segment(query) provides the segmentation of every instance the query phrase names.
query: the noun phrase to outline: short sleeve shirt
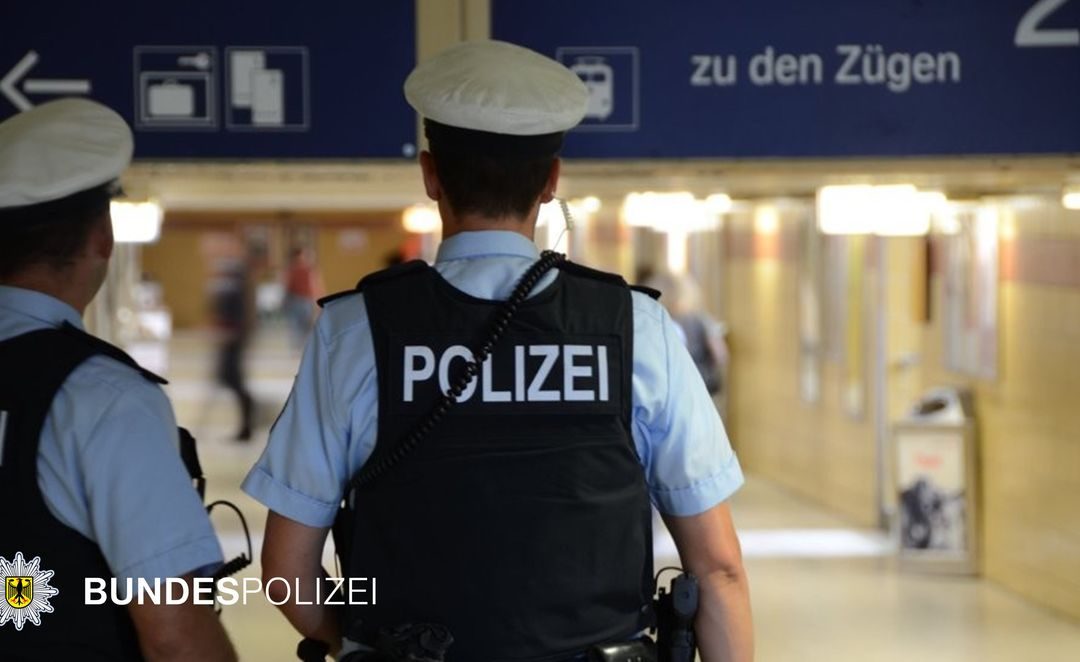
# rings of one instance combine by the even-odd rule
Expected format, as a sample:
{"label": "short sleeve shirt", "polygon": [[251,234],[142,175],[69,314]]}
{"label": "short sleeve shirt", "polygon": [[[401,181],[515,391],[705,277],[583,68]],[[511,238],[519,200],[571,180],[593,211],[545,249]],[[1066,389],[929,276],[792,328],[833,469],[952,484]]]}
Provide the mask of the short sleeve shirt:
{"label": "short sleeve shirt", "polygon": [[[349,479],[361,468],[374,450],[378,428],[378,380],[366,308],[362,294],[329,302],[308,341],[291,394],[270,434],[267,447],[244,481],[243,490],[276,513],[311,527],[331,526]],[[701,513],[729,498],[744,482],[741,470],[716,409],[668,313],[648,295],[632,293],[633,316],[632,436],[643,466],[653,503],[664,515],[687,516]],[[535,244],[516,232],[480,231],[455,234],[441,244],[434,267],[452,286],[476,298],[506,300],[519,277],[540,257]],[[549,285],[556,275],[550,272],[536,285],[533,295]]]}

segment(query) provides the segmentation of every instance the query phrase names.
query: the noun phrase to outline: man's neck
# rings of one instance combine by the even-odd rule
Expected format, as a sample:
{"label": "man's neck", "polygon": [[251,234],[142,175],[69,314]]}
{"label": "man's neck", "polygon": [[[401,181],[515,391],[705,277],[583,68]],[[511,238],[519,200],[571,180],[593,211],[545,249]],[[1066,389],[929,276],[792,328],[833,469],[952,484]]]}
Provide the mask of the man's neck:
{"label": "man's neck", "polygon": [[44,268],[25,271],[0,281],[0,285],[14,287],[39,292],[50,296],[67,304],[76,310],[81,317],[84,313],[89,301],[82,292],[77,275],[72,272],[56,272],[49,269]]}
{"label": "man's neck", "polygon": [[535,223],[515,218],[504,218],[496,219],[481,217],[470,216],[459,220],[452,220],[443,224],[443,239],[465,232],[486,231],[506,231],[520,234],[530,240],[534,241]]}

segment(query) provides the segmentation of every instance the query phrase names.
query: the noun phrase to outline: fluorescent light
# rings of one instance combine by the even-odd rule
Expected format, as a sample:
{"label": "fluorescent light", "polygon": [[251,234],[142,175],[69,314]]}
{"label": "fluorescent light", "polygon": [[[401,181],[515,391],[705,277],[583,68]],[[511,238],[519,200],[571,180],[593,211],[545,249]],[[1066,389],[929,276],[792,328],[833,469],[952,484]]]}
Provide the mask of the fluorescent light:
{"label": "fluorescent light", "polygon": [[948,210],[949,201],[945,194],[939,191],[919,191],[917,195],[921,203],[926,209],[932,213],[940,213]]}
{"label": "fluorescent light", "polygon": [[1066,189],[1062,196],[1062,204],[1066,209],[1073,210],[1080,210],[1080,190],[1071,189]]}
{"label": "fluorescent light", "polygon": [[817,207],[819,228],[823,234],[876,234],[880,236],[921,236],[929,233],[931,213],[943,205],[944,197],[941,193],[930,192],[920,193],[912,184],[879,186],[863,185],[822,187],[818,192]]}
{"label": "fluorescent light", "polygon": [[719,227],[719,216],[710,210],[705,202],[698,200],[689,192],[676,192],[666,193],[646,192],[629,194],[625,199],[622,209],[622,218],[626,224],[635,227],[648,227],[658,232],[667,233],[685,233],[714,230]]}
{"label": "fluorescent light", "polygon": [[160,236],[163,213],[161,206],[155,202],[133,202],[113,201],[110,206],[114,240],[119,243],[154,243]]}
{"label": "fluorescent light", "polygon": [[[1005,196],[999,199],[1002,203],[1015,210],[1024,211],[1038,211],[1045,210],[1048,201],[1045,196],[1033,195],[1015,195]],[[987,197],[986,201],[994,201],[994,197]]]}
{"label": "fluorescent light", "polygon": [[820,231],[825,235],[869,234],[873,232],[874,226],[871,195],[872,187],[867,185],[856,186],[826,186],[819,189],[817,196],[817,218]]}
{"label": "fluorescent light", "polygon": [[871,193],[872,203],[874,207],[875,233],[880,236],[925,236],[930,230],[930,210],[926,199],[921,198],[916,188],[912,185],[874,186]]}
{"label": "fluorescent light", "polygon": [[632,193],[625,197],[621,212],[622,221],[631,227],[646,227],[667,235],[667,265],[670,272],[676,274],[685,273],[687,268],[689,234],[697,232],[714,231],[720,227],[720,214],[730,211],[732,204],[730,197],[725,194],[714,194],[703,200],[697,200],[691,192],[654,192]]}
{"label": "fluorescent light", "polygon": [[660,194],[652,192],[636,193],[629,193],[624,200],[621,213],[623,221],[631,227],[647,227],[652,228],[657,221],[657,216],[662,213],[660,206]]}
{"label": "fluorescent light", "polygon": [[773,235],[778,232],[780,223],[779,212],[775,206],[769,205],[760,205],[754,209],[754,229],[757,234],[764,235]]}
{"label": "fluorescent light", "polygon": [[408,232],[418,234],[433,234],[439,230],[441,222],[438,212],[433,206],[425,204],[418,204],[408,207],[404,212],[402,218],[402,222],[404,229]]}
{"label": "fluorescent light", "polygon": [[732,200],[729,195],[722,193],[717,193],[708,196],[704,201],[707,209],[714,214],[722,214],[731,211],[733,205]]}
{"label": "fluorescent light", "polygon": [[601,202],[599,198],[595,196],[588,196],[580,200],[580,207],[586,212],[590,214],[594,214],[600,210],[601,206]]}

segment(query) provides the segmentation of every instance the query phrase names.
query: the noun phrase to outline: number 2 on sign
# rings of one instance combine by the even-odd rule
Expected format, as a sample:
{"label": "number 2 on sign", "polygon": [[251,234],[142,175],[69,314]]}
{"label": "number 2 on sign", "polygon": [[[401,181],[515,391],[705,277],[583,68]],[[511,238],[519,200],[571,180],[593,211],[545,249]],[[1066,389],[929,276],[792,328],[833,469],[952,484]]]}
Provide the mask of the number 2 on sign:
{"label": "number 2 on sign", "polygon": [[1080,46],[1080,29],[1040,29],[1039,25],[1049,16],[1070,0],[1038,0],[1023,16],[1018,24],[1015,36],[1015,46],[1020,47],[1071,47]]}

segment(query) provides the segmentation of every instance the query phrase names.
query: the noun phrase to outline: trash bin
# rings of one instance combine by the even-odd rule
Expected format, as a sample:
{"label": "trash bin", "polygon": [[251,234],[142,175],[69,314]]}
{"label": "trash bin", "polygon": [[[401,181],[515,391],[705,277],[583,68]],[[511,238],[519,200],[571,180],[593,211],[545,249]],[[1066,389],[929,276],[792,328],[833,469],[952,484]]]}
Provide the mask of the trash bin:
{"label": "trash bin", "polygon": [[970,391],[946,387],[932,389],[919,399],[906,416],[894,424],[892,435],[897,508],[894,529],[901,567],[956,574],[977,574],[979,570],[978,542],[979,534],[977,504],[977,440]]}

